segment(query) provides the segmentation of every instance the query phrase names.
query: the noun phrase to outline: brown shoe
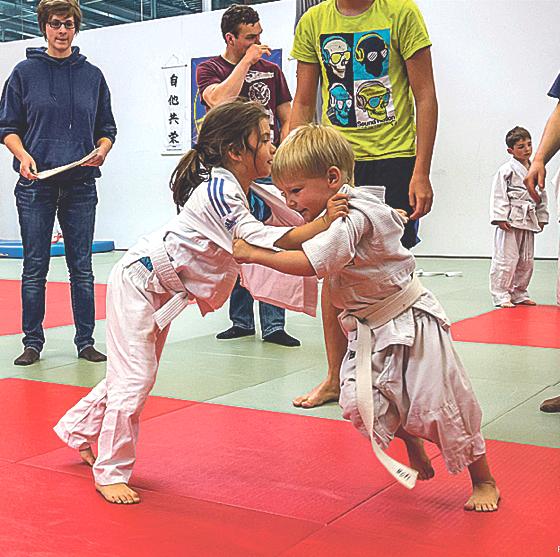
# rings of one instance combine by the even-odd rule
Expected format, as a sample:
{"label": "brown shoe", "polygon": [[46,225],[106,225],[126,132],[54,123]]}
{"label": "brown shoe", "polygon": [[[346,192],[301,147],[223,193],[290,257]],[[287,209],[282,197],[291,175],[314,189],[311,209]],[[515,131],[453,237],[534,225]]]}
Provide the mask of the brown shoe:
{"label": "brown shoe", "polygon": [[556,413],[560,412],[560,396],[543,401],[540,407],[540,411],[548,413]]}
{"label": "brown shoe", "polygon": [[27,366],[32,364],[36,362],[40,359],[40,353],[35,349],[30,347],[26,347],[23,353],[14,360],[14,365],[23,366]]}
{"label": "brown shoe", "polygon": [[87,361],[96,363],[107,361],[107,356],[97,350],[92,346],[88,346],[79,352],[78,357],[79,358],[87,360]]}

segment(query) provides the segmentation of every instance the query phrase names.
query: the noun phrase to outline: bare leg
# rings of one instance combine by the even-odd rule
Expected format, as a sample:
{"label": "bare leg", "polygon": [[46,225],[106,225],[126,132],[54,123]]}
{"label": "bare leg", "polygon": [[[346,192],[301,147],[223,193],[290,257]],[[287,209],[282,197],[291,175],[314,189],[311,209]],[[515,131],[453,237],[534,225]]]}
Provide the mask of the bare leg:
{"label": "bare leg", "polygon": [[294,407],[311,408],[319,406],[329,402],[338,400],[340,393],[340,369],[347,347],[347,340],[338,322],[338,315],[340,311],[331,304],[330,297],[330,293],[327,281],[325,281],[322,288],[321,301],[323,328],[328,367],[327,378],[309,392],[292,400]]}
{"label": "bare leg", "polygon": [[138,493],[133,490],[124,483],[120,483],[108,485],[100,485],[95,482],[95,488],[108,502],[118,504],[135,504],[140,503],[140,497]]}
{"label": "bare leg", "polygon": [[435,473],[429,458],[424,449],[424,441],[418,437],[410,435],[401,426],[394,435],[403,440],[405,443],[409,459],[410,467],[417,471],[419,480],[428,480],[434,477]]}
{"label": "bare leg", "polygon": [[490,512],[497,511],[500,498],[500,492],[490,471],[487,460],[486,455],[484,455],[468,466],[473,488],[473,493],[464,506],[465,510],[481,512]]}
{"label": "bare leg", "polygon": [[93,466],[95,462],[96,458],[90,446],[86,446],[88,447],[81,448],[79,451],[80,456],[83,461],[90,466]]}

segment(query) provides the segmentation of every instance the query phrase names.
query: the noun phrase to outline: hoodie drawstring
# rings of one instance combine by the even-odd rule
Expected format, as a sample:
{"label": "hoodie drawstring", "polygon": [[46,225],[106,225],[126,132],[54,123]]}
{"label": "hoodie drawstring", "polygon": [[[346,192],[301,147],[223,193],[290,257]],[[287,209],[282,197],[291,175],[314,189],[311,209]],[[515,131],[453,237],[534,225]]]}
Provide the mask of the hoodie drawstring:
{"label": "hoodie drawstring", "polygon": [[48,65],[49,71],[49,91],[50,95],[54,102],[55,100],[56,102],[56,96],[54,88],[54,82],[53,69],[51,65],[50,64]]}

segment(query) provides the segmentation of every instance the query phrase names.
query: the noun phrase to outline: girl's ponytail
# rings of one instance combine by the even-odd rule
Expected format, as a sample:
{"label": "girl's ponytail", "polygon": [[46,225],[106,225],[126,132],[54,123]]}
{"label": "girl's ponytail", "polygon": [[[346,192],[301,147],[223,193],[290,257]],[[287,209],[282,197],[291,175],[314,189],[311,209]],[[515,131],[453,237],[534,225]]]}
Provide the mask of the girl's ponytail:
{"label": "girl's ponytail", "polygon": [[196,145],[183,156],[171,176],[170,183],[170,187],[173,193],[173,200],[177,207],[178,213],[184,205],[196,187],[201,183],[209,179],[210,169],[205,167],[202,163],[200,153]]}

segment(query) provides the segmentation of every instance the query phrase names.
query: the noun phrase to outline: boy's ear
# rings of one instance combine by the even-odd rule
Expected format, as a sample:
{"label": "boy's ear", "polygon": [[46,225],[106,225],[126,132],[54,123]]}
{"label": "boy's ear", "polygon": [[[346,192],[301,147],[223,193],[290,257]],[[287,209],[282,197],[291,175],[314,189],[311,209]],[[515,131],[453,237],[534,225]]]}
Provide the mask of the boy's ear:
{"label": "boy's ear", "polygon": [[508,147],[507,150],[507,152],[511,155],[513,155],[513,149]]}
{"label": "boy's ear", "polygon": [[327,174],[328,186],[334,188],[338,189],[342,184],[342,172],[337,166],[332,166],[328,169]]}

